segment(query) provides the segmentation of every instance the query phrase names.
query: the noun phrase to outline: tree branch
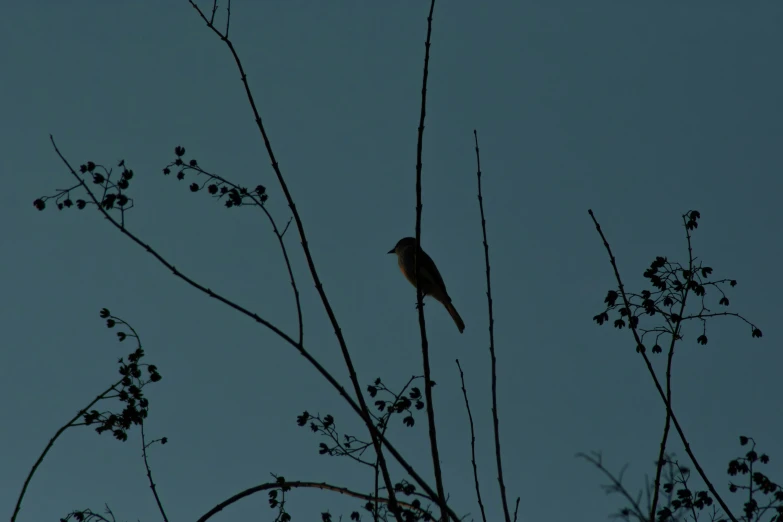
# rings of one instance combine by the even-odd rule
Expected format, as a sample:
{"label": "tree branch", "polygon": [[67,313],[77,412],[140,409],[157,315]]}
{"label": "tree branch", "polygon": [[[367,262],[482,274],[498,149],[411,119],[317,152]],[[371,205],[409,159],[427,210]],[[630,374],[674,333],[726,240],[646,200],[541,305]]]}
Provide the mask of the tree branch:
{"label": "tree branch", "polygon": [[[622,483],[622,476],[627,466],[625,465],[617,478],[607,469],[603,466],[602,462],[601,453],[595,453],[595,457],[590,456],[583,453],[577,453],[576,457],[585,459],[601,471],[608,477],[612,484],[603,486],[604,490],[608,493],[616,492],[621,494],[629,503],[632,507],[633,515],[641,522],[646,521],[645,516],[641,509],[638,502],[630,494]],[[654,521],[656,517],[652,517],[648,521]]]}
{"label": "tree branch", "polygon": [[[312,488],[331,491],[371,502],[391,503],[391,498],[376,497],[353,491],[343,487],[335,486],[321,482],[289,481],[276,481],[258,485],[247,489],[235,495],[218,504],[198,519],[198,522],[205,522],[214,515],[230,505],[242,499],[251,495],[262,491],[283,488]],[[403,502],[397,501],[398,505],[407,509],[419,511],[422,509],[411,504]]]}
{"label": "tree branch", "polygon": [[144,431],[144,424],[142,421],[140,424],[142,447],[142,454],[148,480],[159,510],[163,518],[164,522],[168,522],[168,519],[157,491],[156,486],[153,480],[150,467],[149,467],[147,455],[147,447],[157,441],[153,441],[148,444],[146,442]]}

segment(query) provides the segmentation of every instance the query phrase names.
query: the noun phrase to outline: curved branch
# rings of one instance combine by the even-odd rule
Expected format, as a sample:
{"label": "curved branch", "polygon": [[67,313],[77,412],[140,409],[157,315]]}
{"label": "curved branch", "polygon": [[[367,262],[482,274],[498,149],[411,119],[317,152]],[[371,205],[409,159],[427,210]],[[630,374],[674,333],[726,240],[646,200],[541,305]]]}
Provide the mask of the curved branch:
{"label": "curved branch", "polygon": [[80,411],[67,423],[60,428],[50,440],[33,466],[27,476],[17,501],[11,518],[11,522],[15,522],[17,516],[21,508],[21,505],[27,489],[36,471],[53,445],[66,429],[75,425],[75,422],[81,417],[95,404],[100,400],[106,397],[117,386],[121,384],[121,380],[113,384]]}
{"label": "curved branch", "polygon": [[[288,481],[276,481],[258,485],[247,489],[225,500],[214,507],[198,519],[198,522],[205,522],[214,515],[230,505],[242,499],[258,492],[286,487],[289,488],[312,488],[331,491],[356,498],[372,502],[391,503],[391,498],[376,497],[353,491],[343,487],[335,486],[322,482]],[[408,503],[397,501],[398,505],[408,509],[420,511],[420,508]]]}

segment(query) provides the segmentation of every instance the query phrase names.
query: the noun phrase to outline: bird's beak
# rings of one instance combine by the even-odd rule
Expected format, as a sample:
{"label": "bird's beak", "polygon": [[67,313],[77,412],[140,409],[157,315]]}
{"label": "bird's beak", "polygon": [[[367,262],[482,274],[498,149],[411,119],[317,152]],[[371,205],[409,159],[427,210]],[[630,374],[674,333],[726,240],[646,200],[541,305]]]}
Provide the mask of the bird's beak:
{"label": "bird's beak", "polygon": [[391,249],[388,253],[388,254],[392,254],[395,253],[396,249],[395,248]]}

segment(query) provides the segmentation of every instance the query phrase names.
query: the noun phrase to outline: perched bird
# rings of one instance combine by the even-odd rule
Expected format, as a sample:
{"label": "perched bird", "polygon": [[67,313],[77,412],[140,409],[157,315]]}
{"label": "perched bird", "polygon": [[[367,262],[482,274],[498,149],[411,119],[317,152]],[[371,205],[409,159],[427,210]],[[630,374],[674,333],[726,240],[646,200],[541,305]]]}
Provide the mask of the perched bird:
{"label": "perched bird", "polygon": [[[441,275],[432,259],[424,251],[420,249],[421,256],[419,260],[419,272],[422,278],[420,287],[424,296],[431,296],[444,305],[454,321],[461,334],[466,326],[452,303]],[[398,241],[393,249],[387,253],[396,254],[398,258],[398,264],[405,278],[416,287],[416,270],[415,261],[416,239],[411,237],[406,237]]]}

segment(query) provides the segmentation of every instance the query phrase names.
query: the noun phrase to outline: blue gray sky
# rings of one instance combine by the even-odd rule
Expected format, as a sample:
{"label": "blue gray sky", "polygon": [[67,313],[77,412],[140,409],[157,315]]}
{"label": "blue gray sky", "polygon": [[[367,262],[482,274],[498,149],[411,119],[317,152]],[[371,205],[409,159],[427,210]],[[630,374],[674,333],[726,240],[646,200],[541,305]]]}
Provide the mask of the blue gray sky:
{"label": "blue gray sky", "polygon": [[[606,465],[617,472],[627,462],[626,483],[634,493],[652,471],[664,418],[663,406],[629,333],[591,322],[615,280],[606,254],[586,211],[591,207],[603,225],[629,288],[644,289],[643,271],[657,254],[684,261],[687,252],[680,215],[693,208],[703,215],[693,240],[695,252],[720,277],[736,278],[730,306],[763,329],[764,339],[752,340],[748,326],[731,319],[710,322],[708,346],[697,345],[698,325],[689,328],[674,360],[673,404],[698,458],[736,513],[742,500],[727,492],[726,462],[739,454],[738,435],[751,435],[771,457],[769,476],[783,481],[783,421],[780,412],[779,278],[783,134],[783,5],[778,2],[684,2],[552,1],[477,3],[456,0],[435,5],[423,165],[423,245],[438,265],[468,329],[461,336],[437,302],[426,307],[445,484],[455,510],[479,520],[470,463],[468,426],[454,358],[462,360],[476,424],[477,458],[489,518],[500,519],[489,402],[488,322],[472,131],[479,130],[495,304],[499,405],[508,493],[521,498],[520,520],[601,520],[623,504],[601,492],[599,471],[573,457],[578,451],[603,450]],[[232,494],[278,475],[370,491],[370,473],[350,462],[317,455],[319,438],[294,422],[302,410],[334,415],[342,429],[362,436],[362,426],[331,387],[277,336],[182,283],[93,211],[34,211],[32,200],[73,183],[48,142],[50,132],[72,164],[126,162],[135,171],[127,226],[188,275],[293,333],[296,326],[293,297],[274,236],[259,211],[226,208],[160,172],[180,144],[205,167],[246,186],[267,185],[270,211],[284,224],[290,215],[254,123],[231,55],[186,2],[39,2],[11,2],[0,19],[1,100],[0,144],[3,295],[0,406],[0,508],[9,514],[28,470],[55,430],[116,377],[116,359],[128,352],[97,315],[104,305],[133,324],[164,379],[151,389],[147,434],[171,441],[151,450],[151,465],[170,520],[193,520]],[[428,2],[254,2],[234,0],[231,28],[280,164],[302,217],[316,262],[364,386],[379,376],[394,388],[421,372],[415,293],[386,252],[414,230],[416,136]],[[119,520],[159,520],[144,474],[137,431],[123,444],[83,428],[66,431],[33,479],[19,520],[53,520],[75,509],[111,507]],[[336,340],[308,274],[295,229],[286,235],[302,294],[306,346],[341,382],[349,383]],[[323,511],[347,515],[361,503],[317,491],[292,492],[288,509],[297,520],[310,520]],[[431,477],[424,414],[413,430],[396,423],[390,435],[409,460]],[[217,520],[274,519],[263,494],[227,509]],[[657,355],[653,365],[662,373],[665,359]],[[675,437],[670,448],[686,459]]]}

